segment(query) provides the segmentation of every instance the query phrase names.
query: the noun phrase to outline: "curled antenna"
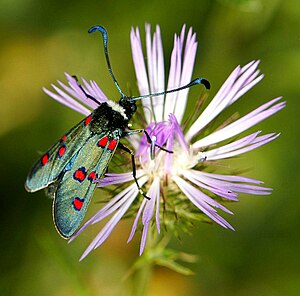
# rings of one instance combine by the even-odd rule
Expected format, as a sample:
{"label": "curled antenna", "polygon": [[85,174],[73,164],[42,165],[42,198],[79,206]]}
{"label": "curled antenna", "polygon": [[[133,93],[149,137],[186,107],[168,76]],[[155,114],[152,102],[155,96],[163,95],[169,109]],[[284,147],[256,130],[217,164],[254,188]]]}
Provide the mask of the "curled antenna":
{"label": "curled antenna", "polygon": [[188,84],[178,88],[161,92],[152,94],[143,95],[136,97],[134,97],[130,98],[130,101],[134,101],[145,98],[154,96],[158,96],[163,95],[169,93],[176,92],[190,87],[195,85],[202,84],[204,85],[206,89],[210,89],[210,84],[208,80],[204,78],[198,78],[193,80],[189,83]]}
{"label": "curled antenna", "polygon": [[99,25],[95,25],[88,30],[88,33],[92,33],[96,31],[100,31],[102,35],[103,39],[104,50],[107,64],[109,72],[118,90],[123,98],[126,97],[122,90],[121,89],[113,73],[110,62],[108,52],[107,41],[108,43],[108,34],[105,28]]}

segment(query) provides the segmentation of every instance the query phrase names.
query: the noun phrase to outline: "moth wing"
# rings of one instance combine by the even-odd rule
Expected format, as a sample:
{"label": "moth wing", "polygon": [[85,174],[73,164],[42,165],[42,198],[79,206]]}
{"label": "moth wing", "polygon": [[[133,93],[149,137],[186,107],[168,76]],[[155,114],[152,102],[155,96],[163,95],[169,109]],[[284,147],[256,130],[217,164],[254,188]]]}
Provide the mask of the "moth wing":
{"label": "moth wing", "polygon": [[[60,180],[58,184],[53,203],[53,217],[55,225],[58,231],[63,237],[68,238],[72,236],[79,227],[85,215],[92,196],[95,190],[97,183],[93,181],[96,178],[100,178],[105,172],[118,144],[119,140],[113,139],[108,141],[108,136],[101,134],[96,134],[86,143],[78,153],[76,158],[72,166],[71,170],[65,172]],[[98,144],[102,143],[102,147]]]}
{"label": "moth wing", "polygon": [[57,179],[62,172],[72,166],[72,162],[74,162],[77,153],[88,140],[91,136],[90,128],[88,124],[92,118],[92,115],[90,115],[74,127],[55,144],[36,162],[29,173],[25,183],[25,187],[27,191],[32,192],[42,189],[46,187]]}

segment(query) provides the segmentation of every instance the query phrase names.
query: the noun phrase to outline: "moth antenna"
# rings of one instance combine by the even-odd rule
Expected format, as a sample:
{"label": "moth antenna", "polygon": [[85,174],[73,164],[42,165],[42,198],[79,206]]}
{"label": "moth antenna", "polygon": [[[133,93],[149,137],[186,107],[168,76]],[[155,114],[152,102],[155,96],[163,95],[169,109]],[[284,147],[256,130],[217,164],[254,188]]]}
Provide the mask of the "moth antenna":
{"label": "moth antenna", "polygon": [[161,92],[152,94],[143,95],[136,97],[134,97],[130,98],[130,101],[134,101],[145,98],[154,96],[158,96],[170,93],[175,92],[191,87],[195,85],[202,84],[206,87],[205,88],[209,90],[210,88],[210,84],[208,80],[204,78],[198,78],[193,80],[189,83],[188,84],[178,88]]}
{"label": "moth antenna", "polygon": [[126,97],[122,90],[121,89],[113,73],[109,57],[107,44],[108,40],[108,34],[105,28],[99,25],[95,25],[88,30],[88,33],[92,33],[96,31],[100,31],[102,35],[103,39],[104,51],[107,64],[110,75],[112,78],[118,90],[123,98]]}

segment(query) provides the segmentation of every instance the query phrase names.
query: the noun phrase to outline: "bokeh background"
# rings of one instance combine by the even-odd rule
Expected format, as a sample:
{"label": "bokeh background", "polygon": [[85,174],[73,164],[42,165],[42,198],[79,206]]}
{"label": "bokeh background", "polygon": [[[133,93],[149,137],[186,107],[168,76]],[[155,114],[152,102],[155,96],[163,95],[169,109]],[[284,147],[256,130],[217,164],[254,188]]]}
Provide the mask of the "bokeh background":
{"label": "bokeh background", "polygon": [[[0,295],[134,295],[135,283],[130,279],[124,280],[124,276],[138,255],[139,234],[131,244],[126,243],[132,221],[126,221],[120,224],[106,243],[79,264],[78,259],[99,228],[95,226],[69,245],[56,233],[51,216],[51,201],[41,192],[30,194],[25,192],[23,184],[29,169],[38,156],[37,152],[45,150],[82,117],[47,97],[40,89],[59,79],[64,80],[64,71],[96,80],[109,98],[118,98],[118,94],[108,75],[100,39],[87,34],[87,29],[93,24],[102,24],[108,29],[110,37],[110,56],[116,76],[124,90],[129,85],[133,93],[137,94],[129,40],[130,26],[139,26],[143,32],[145,22],[160,24],[166,57],[171,53],[174,32],[179,33],[183,24],[194,27],[199,44],[194,77],[206,76],[212,84],[211,98],[232,69],[253,59],[261,59],[260,69],[266,76],[259,85],[231,107],[229,115],[237,110],[244,114],[270,99],[282,95],[287,101],[287,108],[256,127],[266,132],[283,132],[278,140],[236,160],[233,165],[237,168],[247,169],[247,175],[265,181],[266,185],[274,188],[274,193],[269,197],[242,196],[240,202],[228,206],[236,215],[227,217],[237,230],[232,232],[215,225],[200,224],[192,230],[192,236],[182,234],[181,239],[171,242],[174,248],[198,255],[198,263],[187,266],[196,272],[194,276],[186,277],[164,268],[154,268],[147,295],[265,295],[280,296],[300,295],[299,224],[299,159],[300,31],[300,6],[298,0],[255,0],[117,1],[0,0],[0,78],[1,100],[0,114],[1,184],[1,260]],[[98,202],[93,202],[88,213],[88,217],[99,208]]]}

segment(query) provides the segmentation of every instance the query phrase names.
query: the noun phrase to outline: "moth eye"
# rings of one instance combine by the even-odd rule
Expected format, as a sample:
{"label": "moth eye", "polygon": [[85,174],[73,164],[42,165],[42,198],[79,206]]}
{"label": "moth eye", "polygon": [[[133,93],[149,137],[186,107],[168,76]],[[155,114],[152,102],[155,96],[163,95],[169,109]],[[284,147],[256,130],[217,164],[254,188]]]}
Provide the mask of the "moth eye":
{"label": "moth eye", "polygon": [[136,105],[132,105],[131,108],[132,112],[135,112],[137,110],[137,106]]}

